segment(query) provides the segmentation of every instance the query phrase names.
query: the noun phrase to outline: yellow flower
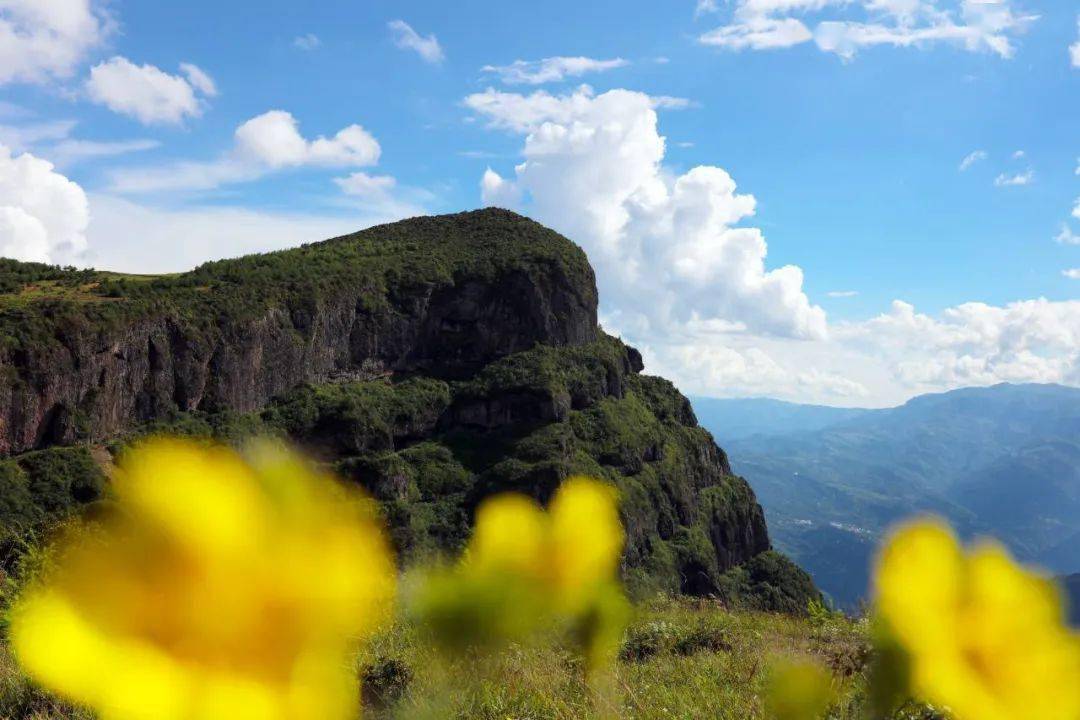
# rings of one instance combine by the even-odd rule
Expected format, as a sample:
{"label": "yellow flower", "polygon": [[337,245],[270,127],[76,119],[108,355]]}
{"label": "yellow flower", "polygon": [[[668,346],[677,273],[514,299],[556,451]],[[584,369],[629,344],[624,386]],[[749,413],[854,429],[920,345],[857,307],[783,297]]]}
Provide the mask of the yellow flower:
{"label": "yellow flower", "polygon": [[883,549],[876,571],[877,609],[890,631],[909,656],[912,689],[921,699],[949,708],[957,720],[1076,720],[1080,715],[1080,641],[1064,624],[1062,605],[1054,585],[1016,565],[1001,546],[986,542],[965,553],[944,522],[924,519],[901,528]]}
{"label": "yellow flower", "polygon": [[816,720],[824,716],[835,697],[830,675],[818,665],[804,660],[785,659],[777,662],[770,670],[766,690],[766,708],[768,717],[778,720]]}
{"label": "yellow flower", "polygon": [[617,497],[613,487],[582,477],[568,479],[557,491],[546,514],[532,499],[520,495],[506,494],[489,499],[478,509],[473,537],[467,551],[467,568],[478,575],[511,571],[545,583],[565,610],[573,610],[593,599],[597,587],[614,580],[624,540],[623,531],[617,508]]}
{"label": "yellow flower", "polygon": [[355,714],[357,688],[347,660],[351,644],[386,618],[394,594],[395,571],[386,542],[367,502],[351,496],[329,478],[319,476],[297,458],[267,445],[255,448],[247,460],[230,450],[158,439],[126,453],[114,482],[116,509],[99,525],[68,538],[58,549],[58,569],[24,596],[12,613],[11,641],[20,662],[36,680],[73,700],[96,709],[104,720],[202,720],[341,719]]}
{"label": "yellow flower", "polygon": [[474,533],[460,565],[453,570],[428,574],[412,601],[412,610],[434,630],[438,640],[454,648],[521,638],[549,626],[553,617],[571,621],[577,638],[593,665],[607,661],[611,645],[618,642],[625,616],[625,599],[617,585],[617,571],[624,540],[615,491],[611,486],[584,478],[571,478],[559,488],[546,513],[535,501],[522,495],[506,494],[490,498],[477,511]]}

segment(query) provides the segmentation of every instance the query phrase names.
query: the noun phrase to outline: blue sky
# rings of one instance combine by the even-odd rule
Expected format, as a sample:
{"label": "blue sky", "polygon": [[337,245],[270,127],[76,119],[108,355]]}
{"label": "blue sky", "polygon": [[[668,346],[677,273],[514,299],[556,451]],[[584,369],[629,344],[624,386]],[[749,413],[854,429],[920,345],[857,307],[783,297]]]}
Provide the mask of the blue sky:
{"label": "blue sky", "polygon": [[[512,206],[564,231],[588,250],[600,278],[605,325],[643,347],[652,370],[674,376],[688,391],[714,395],[762,394],[832,404],[890,404],[920,392],[1006,380],[1080,383],[1080,278],[1080,209],[1072,216],[1080,194],[1080,41],[1074,2],[947,0],[778,0],[502,3],[362,2],[165,3],[83,0],[0,0],[0,141],[9,153],[7,190],[0,161],[0,208],[14,208],[0,224],[0,254],[134,271],[180,270],[212,257],[287,246],[410,214],[455,211],[492,203]],[[14,186],[29,174],[57,196],[54,204],[32,201]],[[572,132],[602,133],[614,123],[623,129],[606,140],[574,141]],[[548,76],[517,83],[507,67],[534,73],[547,58]]]}

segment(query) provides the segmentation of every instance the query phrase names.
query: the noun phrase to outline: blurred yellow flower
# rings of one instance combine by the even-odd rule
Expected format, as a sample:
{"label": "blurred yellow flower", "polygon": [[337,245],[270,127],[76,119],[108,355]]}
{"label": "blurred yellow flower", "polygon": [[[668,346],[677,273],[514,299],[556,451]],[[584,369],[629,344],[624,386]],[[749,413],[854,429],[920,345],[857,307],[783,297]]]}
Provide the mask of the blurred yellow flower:
{"label": "blurred yellow flower", "polygon": [[483,504],[477,514],[474,534],[467,551],[466,569],[478,574],[488,574],[494,571],[513,571],[536,579],[546,584],[564,609],[574,611],[593,598],[597,587],[614,580],[624,540],[622,525],[618,515],[616,493],[613,487],[586,478],[576,477],[568,480],[557,491],[546,514],[532,499],[519,495],[507,494],[494,497]]}
{"label": "blurred yellow flower", "polygon": [[836,696],[829,673],[819,666],[808,661],[786,658],[776,662],[770,670],[767,683],[765,701],[767,716],[776,720],[816,720],[823,717]]}
{"label": "blurred yellow flower", "polygon": [[488,499],[477,511],[474,533],[458,568],[428,574],[411,602],[413,613],[426,622],[441,642],[455,648],[524,637],[549,626],[555,617],[571,621],[575,636],[593,666],[605,662],[620,638],[626,615],[626,601],[618,585],[617,571],[624,540],[614,487],[584,478],[571,478],[559,488],[546,513],[535,501],[522,495],[504,494]]}
{"label": "blurred yellow flower", "polygon": [[25,594],[12,613],[11,642],[23,667],[42,684],[96,710],[104,720],[202,720],[337,719],[355,716],[358,701],[348,655],[352,643],[387,618],[393,598],[396,573],[387,544],[370,505],[284,451],[268,445],[254,447],[247,459],[230,450],[171,440],[154,440],[126,453],[114,482],[116,510],[95,527],[68,537],[58,549],[58,569]]}
{"label": "blurred yellow flower", "polygon": [[923,700],[949,708],[956,720],[1076,720],[1080,715],[1080,639],[1064,625],[1064,616],[1056,586],[1016,565],[1001,546],[986,542],[965,553],[945,523],[935,520],[921,520],[901,528],[884,547],[876,571],[877,610],[895,639],[909,654],[912,691]]}

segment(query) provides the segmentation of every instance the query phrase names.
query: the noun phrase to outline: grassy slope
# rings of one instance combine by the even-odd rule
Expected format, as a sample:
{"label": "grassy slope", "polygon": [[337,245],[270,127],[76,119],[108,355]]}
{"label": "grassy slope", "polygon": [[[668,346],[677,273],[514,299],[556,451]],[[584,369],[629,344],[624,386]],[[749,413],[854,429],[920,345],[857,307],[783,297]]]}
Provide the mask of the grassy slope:
{"label": "grassy slope", "polygon": [[[358,676],[363,679],[367,718],[547,719],[578,720],[607,717],[642,718],[728,718],[738,720],[764,717],[762,697],[771,660],[778,655],[806,657],[831,670],[839,697],[829,717],[835,720],[860,718],[869,653],[865,625],[840,618],[812,620],[773,614],[729,612],[715,603],[659,599],[638,607],[638,616],[630,628],[608,692],[599,698],[586,685],[581,665],[569,654],[553,646],[511,648],[494,660],[460,659],[448,665],[420,640],[417,632],[401,624],[376,638],[357,658]],[[0,717],[16,719],[36,717],[40,720],[87,717],[30,687],[5,653],[0,664]],[[432,698],[449,694],[450,701],[437,705]]]}

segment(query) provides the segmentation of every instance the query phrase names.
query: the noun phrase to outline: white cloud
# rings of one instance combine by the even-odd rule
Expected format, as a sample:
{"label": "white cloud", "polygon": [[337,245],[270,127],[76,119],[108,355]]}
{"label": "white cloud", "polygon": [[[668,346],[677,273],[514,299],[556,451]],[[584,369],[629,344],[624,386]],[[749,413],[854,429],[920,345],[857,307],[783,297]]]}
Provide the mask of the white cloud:
{"label": "white cloud", "polygon": [[1080,280],[1080,268],[1070,268],[1062,271],[1062,275],[1070,279],[1076,280]]}
{"label": "white cloud", "polygon": [[68,137],[78,123],[72,120],[60,120],[58,121],[46,121],[14,126],[10,125],[0,125],[0,144],[4,145],[13,152],[19,152],[29,150],[41,142],[61,140]]}
{"label": "white cloud", "polygon": [[480,184],[482,198],[485,205],[506,208],[515,208],[519,206],[522,200],[522,192],[518,185],[512,181],[506,180],[488,166],[483,175]]}
{"label": "white cloud", "polygon": [[191,63],[184,62],[180,64],[180,68],[187,78],[191,86],[204,95],[208,97],[217,97],[218,91],[215,82],[207,73],[197,66]]}
{"label": "white cloud", "polygon": [[560,57],[547,58],[537,61],[528,61],[518,60],[508,65],[502,66],[489,65],[482,68],[483,72],[496,75],[503,84],[526,84],[535,85],[554,82],[560,82],[569,77],[579,77],[588,73],[604,72],[629,65],[629,61],[619,58],[603,60],[584,57]]}
{"label": "white cloud", "polygon": [[988,153],[983,150],[976,150],[967,155],[961,162],[959,166],[959,171],[964,172],[965,171],[975,164],[988,158]]}
{"label": "white cloud", "polygon": [[695,8],[695,16],[718,12],[719,8],[716,0],[697,0]]}
{"label": "white cloud", "polygon": [[27,153],[14,157],[8,148],[0,145],[0,256],[28,261],[47,262],[73,262],[79,258],[86,245],[85,233],[89,217],[86,195],[78,185],[55,171],[53,164]]}
{"label": "white cloud", "polygon": [[[595,94],[589,85],[581,85],[572,94],[554,95],[542,90],[527,95],[499,91],[492,88],[467,96],[463,102],[465,106],[487,119],[489,127],[501,129],[521,134],[532,132],[545,122],[570,123],[591,104]],[[689,108],[693,104],[687,99],[668,96],[645,96],[653,109],[678,110]]]}
{"label": "white cloud", "polygon": [[[1078,38],[1077,42],[1073,44],[1069,48],[1069,54],[1072,68],[1080,68],[1080,38]],[[1078,17],[1078,35],[1080,35],[1080,17]]]}
{"label": "white cloud", "polygon": [[841,291],[830,291],[825,294],[831,298],[848,298],[855,297],[859,295],[859,291],[849,290],[845,290]]}
{"label": "white cloud", "polygon": [[64,140],[42,150],[57,165],[64,167],[88,160],[116,156],[155,149],[161,145],[159,141],[148,139],[139,139],[116,141],[96,141],[77,139],[72,138]]}
{"label": "white cloud", "polygon": [[1033,170],[1029,170],[1025,172],[1016,174],[999,174],[994,181],[994,185],[998,187],[1003,187],[1024,186],[1032,184],[1035,178],[1035,174]]}
{"label": "white cloud", "polygon": [[301,50],[310,51],[319,48],[322,44],[321,39],[316,35],[312,33],[308,33],[297,37],[293,39],[293,46]]}
{"label": "white cloud", "polygon": [[88,97],[94,102],[105,106],[117,113],[133,117],[145,124],[179,124],[186,118],[200,116],[205,108],[205,97],[216,95],[214,83],[202,70],[188,63],[181,64],[181,71],[187,76],[171,75],[152,65],[136,65],[124,57],[116,56],[93,67],[85,86]]}
{"label": "white cloud", "polygon": [[1080,245],[1080,235],[1075,234],[1067,223],[1063,223],[1059,232],[1055,237],[1055,241],[1064,245]]}
{"label": "white cloud", "polygon": [[301,135],[296,119],[287,111],[273,110],[246,121],[235,132],[233,148],[216,160],[208,162],[182,162],[159,167],[121,169],[112,173],[112,191],[120,193],[149,193],[173,190],[208,190],[227,184],[253,181],[274,171],[305,166],[335,168],[372,166],[378,162],[382,150],[374,137],[359,125],[350,125],[329,138],[324,137],[308,140]]}
{"label": "white cloud", "polygon": [[[900,301],[889,312],[865,321],[827,324],[824,311],[810,301],[802,287],[802,271],[796,267],[768,268],[763,233],[745,224],[757,205],[753,196],[738,192],[732,177],[718,167],[701,166],[679,175],[664,165],[665,149],[653,101],[642,93],[618,90],[597,95],[586,87],[559,96],[541,91],[521,96],[488,90],[466,98],[464,103],[494,127],[524,136],[523,160],[504,176],[489,168],[479,183],[484,202],[523,210],[584,246],[597,273],[603,326],[641,348],[649,372],[671,377],[685,392],[717,396],[769,395],[808,403],[892,405],[920,393],[1001,382],[1057,382],[1080,385],[1080,302],[1020,301],[1001,306],[967,302],[929,316]],[[854,297],[852,289],[827,293],[831,298]]]}
{"label": "white cloud", "polygon": [[431,34],[426,37],[420,35],[407,23],[400,19],[389,22],[388,26],[391,31],[395,45],[399,48],[415,51],[424,61],[433,64],[438,64],[444,61],[445,54],[435,35]]}
{"label": "white cloud", "polygon": [[891,312],[868,321],[836,328],[838,340],[878,355],[887,363],[896,380],[914,392],[971,385],[986,385],[1001,382],[1039,382],[1080,383],[1080,301],[1051,302],[1045,299],[1017,301],[1001,307],[972,302],[945,309],[937,318],[916,312],[910,304],[895,300]]}
{"label": "white cloud", "polygon": [[1017,160],[1022,159],[1026,157],[1026,152],[1023,150],[1018,150],[1011,154],[1012,159]]}
{"label": "white cloud", "polygon": [[491,126],[510,129],[525,135],[523,159],[509,180],[488,169],[481,184],[485,202],[508,205],[519,196],[530,213],[583,245],[593,261],[610,321],[620,327],[659,334],[673,332],[684,323],[741,324],[753,332],[792,337],[824,337],[825,311],[810,303],[802,289],[802,270],[793,266],[765,269],[766,243],[759,229],[738,225],[755,212],[754,196],[737,193],[735,181],[719,167],[699,166],[677,177],[664,167],[665,141],[658,133],[654,99],[643,93],[615,90],[597,96],[585,86],[568,95],[554,96],[542,91],[525,96],[488,91],[467,97],[464,104],[487,118]]}
{"label": "white cloud", "polygon": [[43,83],[55,78],[70,78],[90,51],[102,44],[112,30],[112,23],[102,9],[94,6],[90,0],[0,0],[0,85],[15,82]]}
{"label": "white cloud", "polygon": [[299,132],[298,123],[290,113],[276,110],[265,113],[242,124],[235,133],[237,146],[241,153],[249,155],[273,167],[311,165],[334,167],[375,165],[379,160],[381,149],[376,139],[362,127],[354,124],[342,129],[332,138],[319,137],[313,141],[306,141]]}
{"label": "white cloud", "polygon": [[157,140],[137,139],[113,141],[93,141],[70,137],[78,122],[71,120],[60,120],[32,123],[18,126],[0,125],[0,145],[4,145],[13,153],[31,151],[38,156],[48,160],[58,166],[65,167],[84,160],[113,156],[152,149],[161,145]]}
{"label": "white cloud", "polygon": [[1072,216],[1077,219],[1080,219],[1080,198],[1078,198],[1076,202],[1072,211]]}
{"label": "white cloud", "polygon": [[335,178],[335,183],[348,195],[365,198],[379,197],[384,195],[396,186],[396,179],[390,176],[372,176],[362,172],[356,172],[345,178]]}
{"label": "white cloud", "polygon": [[755,336],[744,333],[693,331],[663,343],[641,342],[648,370],[673,378],[687,393],[717,396],[764,395],[803,402],[882,406],[898,404],[918,394],[969,386],[983,386],[1006,382],[1051,382],[1080,386],[1080,301],[1053,302],[1039,299],[994,306],[981,303],[968,303],[948,308],[935,316],[919,313],[909,304],[897,300],[890,311],[867,321],[834,323],[826,340],[796,340]]}
{"label": "white cloud", "polygon": [[389,215],[351,208],[329,216],[257,211],[240,207],[202,206],[178,208],[142,204],[114,196],[94,194],[89,197],[93,215],[87,232],[91,250],[84,262],[103,269],[138,273],[175,272],[189,269],[205,261],[293,247],[306,243],[344,235],[373,225],[400,219],[401,215]]}
{"label": "white cloud", "polygon": [[700,36],[699,41],[703,44],[734,50],[752,49],[756,50],[786,48],[812,40],[813,35],[804,23],[794,18],[784,18],[780,19],[756,16],[735,23],[717,28]]}
{"label": "white cloud", "polygon": [[731,50],[786,48],[813,40],[819,49],[851,60],[861,48],[882,45],[901,47],[921,47],[939,43],[950,43],[971,52],[988,51],[1007,59],[1014,54],[1013,38],[1038,17],[1013,13],[1008,0],[984,0],[737,0],[730,22],[700,36],[701,43]]}

